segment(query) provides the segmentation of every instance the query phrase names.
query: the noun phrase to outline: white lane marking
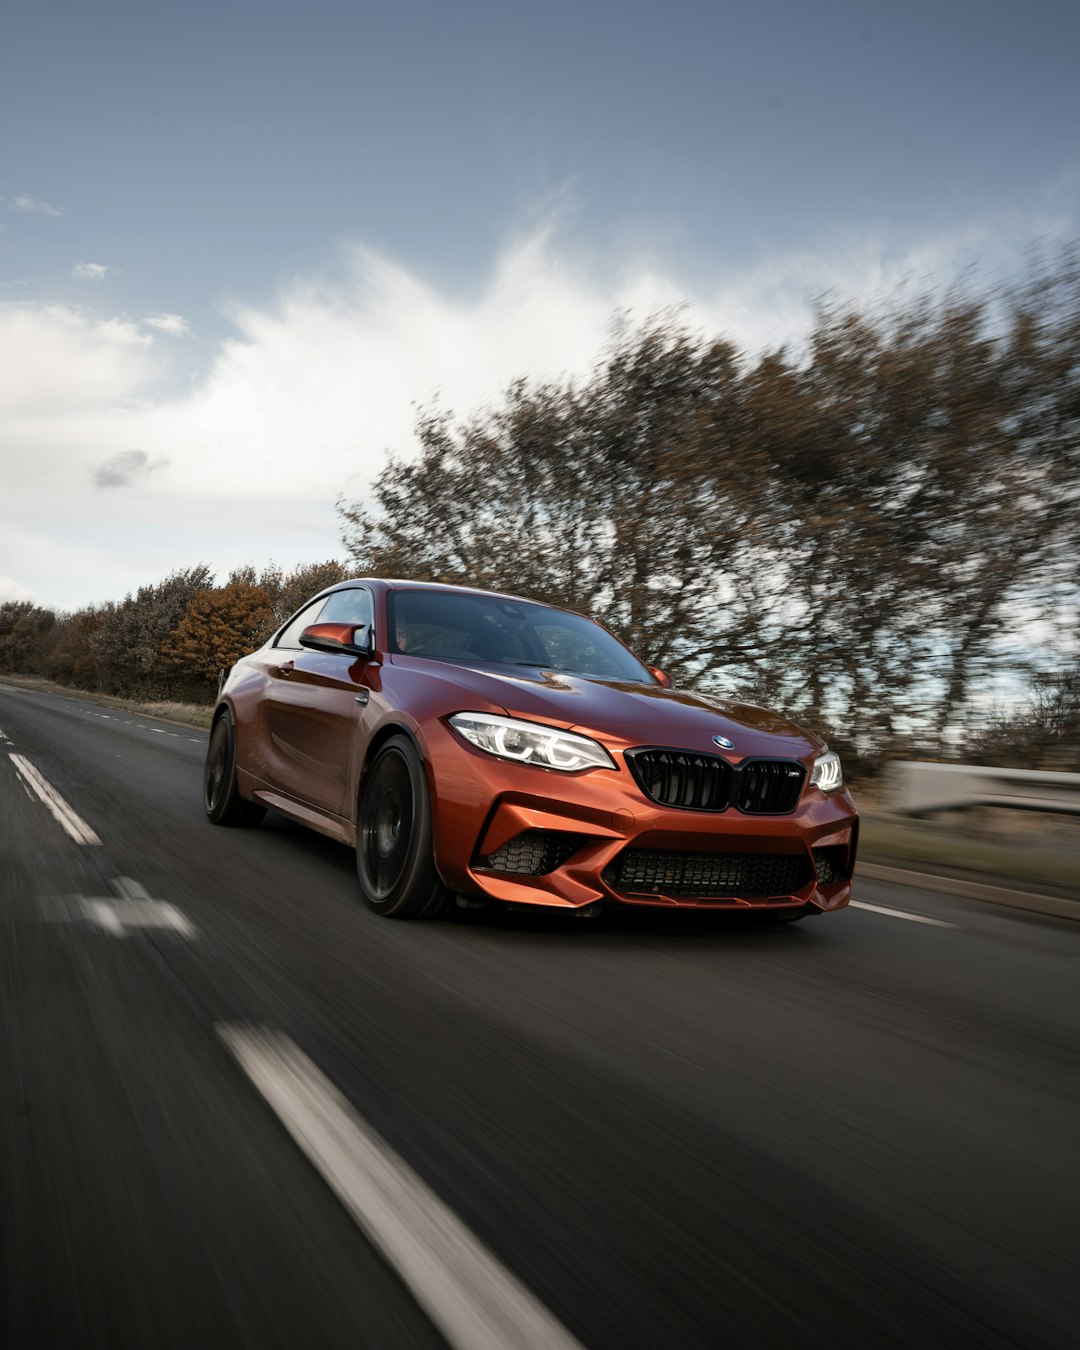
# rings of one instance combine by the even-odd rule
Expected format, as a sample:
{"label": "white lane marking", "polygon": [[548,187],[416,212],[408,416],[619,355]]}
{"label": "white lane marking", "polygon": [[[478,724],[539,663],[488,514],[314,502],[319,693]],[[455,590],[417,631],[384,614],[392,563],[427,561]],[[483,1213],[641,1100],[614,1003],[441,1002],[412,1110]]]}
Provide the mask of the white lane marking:
{"label": "white lane marking", "polygon": [[84,916],[97,924],[106,931],[115,936],[123,936],[124,930],[119,918],[112,912],[110,901],[92,899],[88,897],[79,897]]}
{"label": "white lane marking", "polygon": [[29,761],[20,755],[9,752],[9,756],[21,778],[42,802],[75,842],[84,845],[101,845],[101,840],[91,828],[68,804]]}
{"label": "white lane marking", "polygon": [[959,926],[949,922],[886,907],[852,900],[850,906],[913,922],[953,929]]}
{"label": "white lane marking", "polygon": [[10,743],[9,739],[4,731],[0,728],[0,743]]}
{"label": "white lane marking", "polygon": [[454,1350],[581,1350],[580,1344],[502,1264],[384,1141],[288,1037],[265,1029],[218,1025],[217,1032],[295,1140],[362,1229],[397,1272]]}
{"label": "white lane marking", "polygon": [[195,936],[194,926],[177,907],[168,902],[152,899],[142,885],[130,878],[118,877],[109,882],[119,898],[80,895],[41,897],[41,905],[46,918],[70,922],[90,921],[116,937],[127,937],[130,930],[153,928],[171,929],[190,939]]}
{"label": "white lane marking", "polygon": [[81,897],[82,905],[86,916],[116,936],[127,936],[130,929],[161,928],[173,929],[189,939],[195,934],[192,926],[185,916],[174,906],[167,902],[150,899],[117,901]]}
{"label": "white lane marking", "polygon": [[[113,720],[126,725],[134,725],[155,734],[161,734],[179,739],[183,738],[181,734],[158,728],[148,726],[131,719],[121,719],[117,716],[91,711],[86,714],[104,720]],[[0,731],[0,743],[7,739]],[[187,738],[193,740],[197,738]]]}
{"label": "white lane marking", "polygon": [[169,902],[152,899],[146,889],[135,880],[125,877],[117,877],[112,880],[111,884],[119,897],[117,901],[96,903],[108,905],[112,918],[125,930],[129,928],[162,927],[174,929],[189,938],[194,936],[194,927],[182,912]]}

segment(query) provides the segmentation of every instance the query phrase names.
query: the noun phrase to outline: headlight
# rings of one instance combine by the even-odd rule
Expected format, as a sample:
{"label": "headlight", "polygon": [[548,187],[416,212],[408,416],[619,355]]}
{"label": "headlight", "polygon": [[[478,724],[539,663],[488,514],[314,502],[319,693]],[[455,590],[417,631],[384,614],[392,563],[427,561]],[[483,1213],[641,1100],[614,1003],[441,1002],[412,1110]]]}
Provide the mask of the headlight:
{"label": "headlight", "polygon": [[832,751],[818,757],[813,764],[810,776],[810,784],[825,792],[841,787],[843,783],[841,765],[838,755]]}
{"label": "headlight", "polygon": [[502,758],[563,771],[574,771],[592,768],[616,768],[615,764],[602,746],[588,738],[530,722],[490,714],[461,712],[450,716],[449,722],[459,734],[477,748]]}

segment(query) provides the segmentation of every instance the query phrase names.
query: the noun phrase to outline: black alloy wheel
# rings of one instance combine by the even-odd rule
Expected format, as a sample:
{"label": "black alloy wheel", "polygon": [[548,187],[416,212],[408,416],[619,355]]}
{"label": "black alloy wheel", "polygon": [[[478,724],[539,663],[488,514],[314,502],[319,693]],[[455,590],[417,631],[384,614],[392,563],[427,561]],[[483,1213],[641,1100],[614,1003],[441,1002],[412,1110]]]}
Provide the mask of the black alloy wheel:
{"label": "black alloy wheel", "polygon": [[231,714],[227,709],[219,715],[211,731],[204,771],[204,809],[209,820],[216,825],[251,826],[257,824],[265,814],[265,808],[242,798],[237,789],[235,769],[235,732]]}
{"label": "black alloy wheel", "polygon": [[433,853],[430,801],[424,768],[414,744],[406,735],[395,735],[380,748],[362,783],[357,826],[357,865],[361,891],[370,908],[383,915],[396,918],[434,918],[448,910],[451,898],[438,876]]}

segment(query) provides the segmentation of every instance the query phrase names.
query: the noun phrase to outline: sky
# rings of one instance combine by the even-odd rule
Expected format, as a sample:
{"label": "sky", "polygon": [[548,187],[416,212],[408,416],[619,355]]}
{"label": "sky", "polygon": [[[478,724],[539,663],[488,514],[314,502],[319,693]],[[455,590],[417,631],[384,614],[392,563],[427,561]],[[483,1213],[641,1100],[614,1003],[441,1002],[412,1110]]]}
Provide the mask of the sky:
{"label": "sky", "polygon": [[1080,221],[1080,5],[1055,1],[759,0],[755,4],[565,0],[365,3],[59,4],[15,2],[0,42],[0,596],[66,610],[111,599],[203,561],[223,575],[239,564],[294,564],[343,556],[335,501],[362,498],[389,455],[413,454],[415,408],[436,401],[462,415],[492,403],[515,376],[547,379],[587,371],[609,335],[614,315],[681,303],[692,326],[731,337],[750,353],[800,341],[819,295],[872,301],[902,283],[942,287],[964,274],[991,283],[1014,272],[1029,245],[1075,239]]}

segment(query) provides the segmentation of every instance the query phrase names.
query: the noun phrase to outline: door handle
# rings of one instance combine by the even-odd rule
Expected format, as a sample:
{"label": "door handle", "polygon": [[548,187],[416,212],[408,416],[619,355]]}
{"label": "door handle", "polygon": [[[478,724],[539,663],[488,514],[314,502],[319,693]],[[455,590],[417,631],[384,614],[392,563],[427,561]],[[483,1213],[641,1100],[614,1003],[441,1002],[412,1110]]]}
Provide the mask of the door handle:
{"label": "door handle", "polygon": [[368,690],[362,689],[355,697],[355,702],[362,706],[368,705],[370,694]]}
{"label": "door handle", "polygon": [[279,670],[280,674],[287,677],[292,674],[295,668],[295,663],[293,660],[289,660],[281,664]]}

